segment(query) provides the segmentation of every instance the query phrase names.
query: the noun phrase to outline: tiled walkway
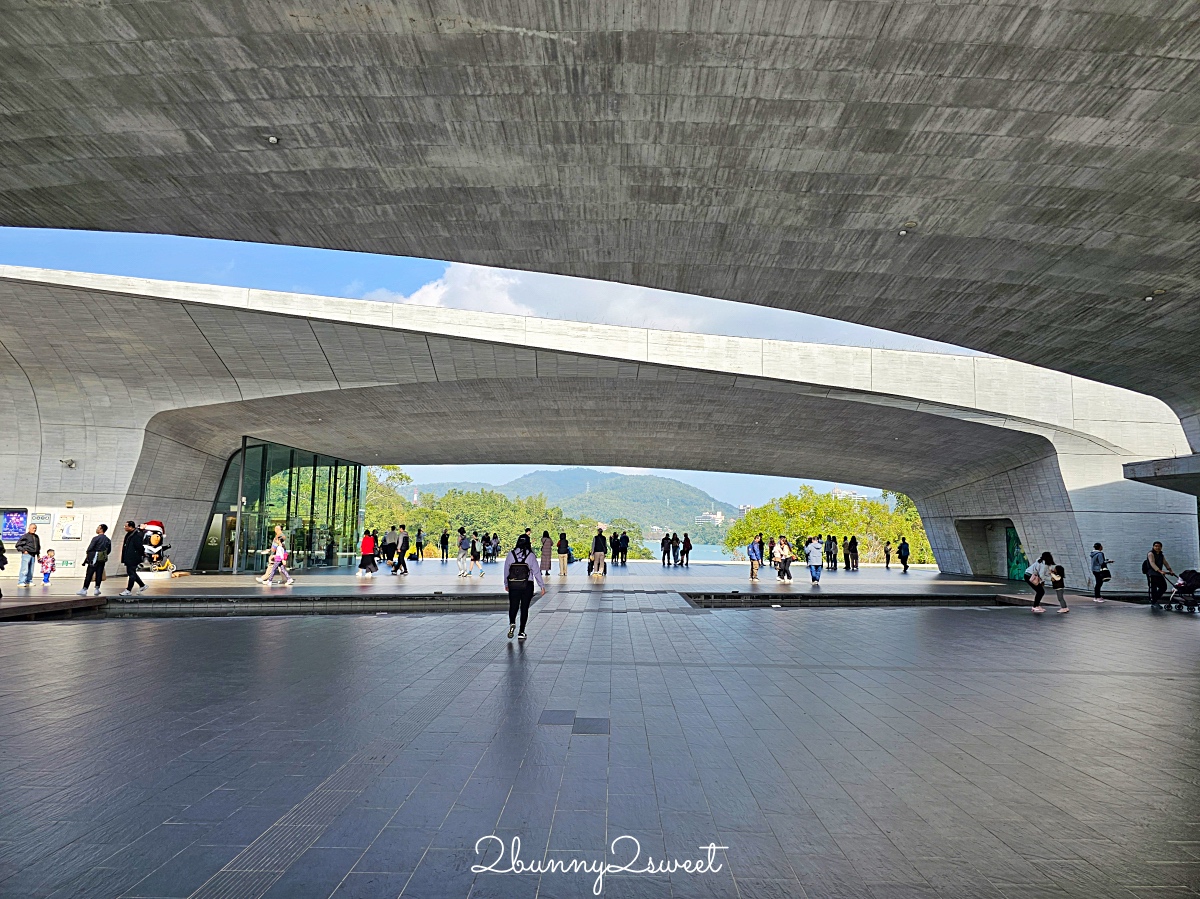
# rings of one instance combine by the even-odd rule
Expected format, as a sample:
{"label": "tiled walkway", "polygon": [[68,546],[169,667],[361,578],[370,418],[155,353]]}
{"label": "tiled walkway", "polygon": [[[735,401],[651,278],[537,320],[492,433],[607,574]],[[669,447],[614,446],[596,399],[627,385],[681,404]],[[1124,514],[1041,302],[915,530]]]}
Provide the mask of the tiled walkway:
{"label": "tiled walkway", "polygon": [[697,610],[670,593],[559,593],[536,605],[526,646],[504,639],[504,616],[488,613],[337,617],[87,621],[0,626],[0,895],[7,897],[497,897],[591,896],[593,874],[472,875],[479,836],[521,837],[523,859],[600,859],[607,841],[628,833],[653,857],[696,858],[701,844],[720,843],[720,873],[608,877],[602,895],[620,897],[1140,897],[1188,894],[1200,885],[1200,752],[1196,747],[1200,619],[1116,603],[1037,617],[1022,609]]}

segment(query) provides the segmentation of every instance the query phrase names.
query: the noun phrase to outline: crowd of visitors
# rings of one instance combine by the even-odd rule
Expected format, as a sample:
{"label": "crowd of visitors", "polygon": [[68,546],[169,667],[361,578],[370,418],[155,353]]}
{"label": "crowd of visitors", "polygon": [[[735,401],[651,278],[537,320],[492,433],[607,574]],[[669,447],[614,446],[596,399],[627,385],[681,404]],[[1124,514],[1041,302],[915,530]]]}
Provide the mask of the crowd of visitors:
{"label": "crowd of visitors", "polygon": [[[819,535],[796,538],[796,544],[802,548],[797,552],[787,535],[765,538],[760,531],[745,549],[750,565],[750,580],[759,581],[759,572],[765,563],[775,569],[779,582],[792,582],[791,563],[801,558],[808,568],[812,584],[819,584],[823,569],[838,570],[839,549],[844,570],[859,571],[859,543],[856,535],[843,536],[840,543],[835,535]],[[908,561],[912,551],[905,537],[901,537],[895,552],[906,573],[909,568]],[[890,569],[892,545],[888,540],[884,546],[885,568]],[[666,565],[666,543],[664,542],[664,565]]]}

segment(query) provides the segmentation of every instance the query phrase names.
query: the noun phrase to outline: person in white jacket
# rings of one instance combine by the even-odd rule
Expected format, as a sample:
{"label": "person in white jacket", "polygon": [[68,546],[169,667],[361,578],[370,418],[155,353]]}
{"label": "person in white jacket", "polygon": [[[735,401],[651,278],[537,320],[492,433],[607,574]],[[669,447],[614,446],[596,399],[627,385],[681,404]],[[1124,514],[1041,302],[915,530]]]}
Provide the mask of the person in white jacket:
{"label": "person in white jacket", "polygon": [[533,552],[529,535],[524,533],[518,537],[515,547],[506,556],[503,568],[503,580],[509,595],[509,615],[510,625],[507,638],[512,639],[517,626],[517,613],[520,612],[520,628],[518,639],[525,640],[529,607],[533,597],[535,583],[540,589],[540,595],[544,596],[546,592],[543,576],[537,557]]}
{"label": "person in white jacket", "polygon": [[1037,561],[1030,565],[1026,570],[1024,579],[1033,588],[1035,596],[1032,611],[1039,614],[1044,612],[1041,603],[1045,593],[1046,585],[1050,581],[1052,568],[1055,564],[1052,554],[1048,552],[1044,552]]}

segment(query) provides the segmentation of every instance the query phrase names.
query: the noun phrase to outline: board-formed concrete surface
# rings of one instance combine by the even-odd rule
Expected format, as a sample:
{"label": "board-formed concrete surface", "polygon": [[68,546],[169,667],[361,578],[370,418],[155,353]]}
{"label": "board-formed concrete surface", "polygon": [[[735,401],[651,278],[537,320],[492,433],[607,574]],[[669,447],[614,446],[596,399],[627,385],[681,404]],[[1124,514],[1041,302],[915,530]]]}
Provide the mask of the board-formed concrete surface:
{"label": "board-formed concrete surface", "polygon": [[1193,339],[1200,330],[1200,259],[1195,251],[1200,193],[1200,114],[1194,77],[1200,44],[1196,5],[1186,0],[1046,0],[921,2],[600,0],[584,3],[385,0],[381,3],[240,1],[224,3],[4,1],[0,154],[0,224],[172,233],[414,255],[620,281],[822,314],[951,342],[1156,395],[1175,407],[1200,450],[1200,370]]}
{"label": "board-formed concrete surface", "polygon": [[[1188,451],[1186,436],[1168,405],[1152,397],[1008,360],[667,332],[366,301],[1,266],[0,315],[6,323],[0,359],[0,498],[32,510],[56,510],[73,501],[89,533],[98,522],[166,521],[177,564],[190,568],[207,528],[214,495],[227,461],[245,435],[366,463],[527,462],[732,471],[815,478],[893,488],[915,498],[943,571],[1005,576],[1006,527],[1014,527],[1031,557],[1049,549],[1066,565],[1072,583],[1087,583],[1087,549],[1100,540],[1114,560],[1116,586],[1141,587],[1140,563],[1152,540],[1163,540],[1176,570],[1198,565],[1195,498],[1124,479],[1121,464]],[[78,564],[85,540],[54,547]],[[72,328],[45,329],[45,320],[72,322]]]}
{"label": "board-formed concrete surface", "polygon": [[1200,695],[1195,652],[1200,620],[1116,603],[1038,617],[1023,609],[695,610],[671,593],[560,594],[545,611],[535,609],[525,646],[506,641],[504,614],[72,622],[0,626],[0,895],[60,899],[158,897],[308,899],[570,899],[590,897],[594,876],[472,874],[476,839],[521,837],[523,859],[601,858],[606,843],[627,833],[655,858],[693,858],[709,842],[723,845],[716,874],[608,878],[602,894],[615,899],[977,899],[1139,899],[1196,895],[1200,758],[1191,729]]}

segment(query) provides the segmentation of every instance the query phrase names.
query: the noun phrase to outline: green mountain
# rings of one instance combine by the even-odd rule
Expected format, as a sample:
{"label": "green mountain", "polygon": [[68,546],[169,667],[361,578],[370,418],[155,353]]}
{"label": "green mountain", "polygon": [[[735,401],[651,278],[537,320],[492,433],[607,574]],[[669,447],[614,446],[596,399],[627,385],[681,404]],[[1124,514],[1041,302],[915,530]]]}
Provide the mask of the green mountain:
{"label": "green mountain", "polygon": [[411,501],[414,490],[421,494],[432,494],[440,497],[453,488],[463,492],[478,492],[482,490],[496,490],[495,485],[479,482],[434,482],[436,483],[407,485],[399,492]]}
{"label": "green mountain", "polygon": [[499,491],[510,497],[544,495],[549,505],[560,505],[569,498],[599,489],[601,485],[626,477],[618,473],[602,472],[585,468],[574,468],[560,471],[536,471],[518,478],[499,487]]}
{"label": "green mountain", "polygon": [[[651,544],[657,541],[649,532],[655,526],[674,532],[690,534],[694,543],[721,543],[725,529],[737,513],[736,507],[717,500],[705,492],[675,479],[651,475],[627,475],[584,468],[573,468],[561,471],[537,471],[500,486],[487,485],[471,482],[445,482],[413,486],[422,493],[442,495],[449,489],[477,492],[482,489],[494,489],[512,498],[545,495],[548,504],[561,507],[566,515],[575,518],[590,518],[603,522],[622,517],[639,524]],[[697,516],[710,511],[721,511],[726,517],[724,526],[696,523]]]}
{"label": "green mountain", "polygon": [[589,516],[604,521],[620,516],[638,523],[649,539],[651,528],[657,526],[673,532],[690,534],[694,543],[715,543],[723,539],[724,529],[711,524],[697,524],[696,517],[713,510],[725,513],[727,523],[738,513],[736,507],[716,500],[704,491],[674,479],[651,475],[620,475],[583,494],[577,494],[561,502],[564,512],[573,517]]}

